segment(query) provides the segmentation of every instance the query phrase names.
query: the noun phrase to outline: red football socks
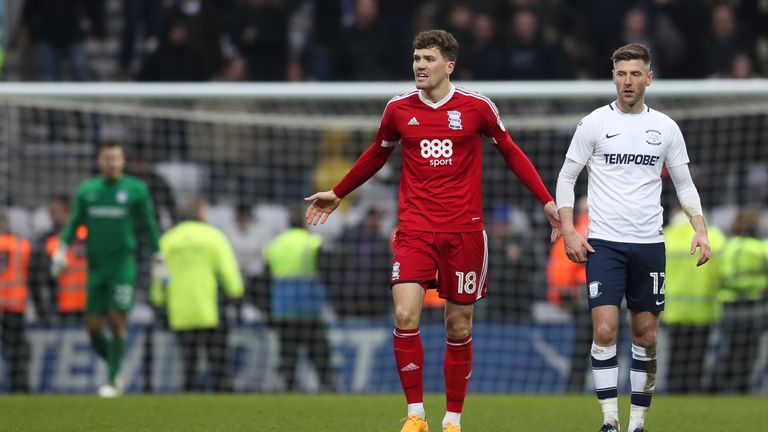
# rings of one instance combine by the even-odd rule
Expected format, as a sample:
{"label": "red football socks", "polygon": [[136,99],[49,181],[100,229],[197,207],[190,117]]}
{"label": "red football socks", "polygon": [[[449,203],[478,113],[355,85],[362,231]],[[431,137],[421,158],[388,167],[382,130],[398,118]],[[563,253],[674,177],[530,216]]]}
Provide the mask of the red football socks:
{"label": "red football socks", "polygon": [[472,348],[471,341],[472,339],[471,334],[466,337],[461,339],[455,339],[447,338],[447,346],[444,361],[444,373],[446,393],[446,411],[450,412],[461,413],[463,408],[463,404],[467,393],[468,384],[472,369]]}
{"label": "red football socks", "polygon": [[419,328],[411,329],[401,329],[395,328],[394,333],[393,343],[395,358],[401,383],[406,397],[407,403],[419,403],[423,402],[423,377],[424,355]]}

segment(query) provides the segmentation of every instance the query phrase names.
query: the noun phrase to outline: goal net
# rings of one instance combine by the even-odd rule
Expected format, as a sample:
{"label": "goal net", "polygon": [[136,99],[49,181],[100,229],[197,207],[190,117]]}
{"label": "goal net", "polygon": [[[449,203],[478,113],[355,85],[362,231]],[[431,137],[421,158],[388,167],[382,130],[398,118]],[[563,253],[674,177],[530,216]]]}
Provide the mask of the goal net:
{"label": "goal net", "polygon": [[[306,315],[290,321],[273,311],[285,298],[263,255],[264,248],[288,228],[291,213],[306,207],[302,197],[334,186],[374,138],[383,108],[391,96],[411,90],[412,83],[299,84],[250,85],[10,84],[0,87],[0,198],[10,232],[31,242],[29,269],[6,257],[1,264],[27,276],[26,308],[22,311],[3,310],[0,392],[27,387],[34,392],[92,393],[104,380],[106,366],[92,350],[82,322],[82,307],[63,306],[61,281],[48,276],[49,243],[80,182],[99,173],[95,162],[99,144],[109,140],[124,145],[127,173],[147,182],[163,233],[189,216],[188,203],[199,197],[210,203],[206,221],[222,230],[232,243],[246,288],[243,297],[231,299],[219,291],[220,327],[195,338],[171,328],[166,307],[152,305],[149,294],[151,254],[140,231],[135,300],[121,375],[129,392],[175,392],[183,390],[401,392],[392,352],[392,310],[388,280],[392,271],[389,239],[395,227],[401,161],[399,149],[380,172],[348,198],[324,225],[311,228],[324,239],[316,264],[317,285],[292,303]],[[470,392],[586,392],[592,389],[588,362],[591,337],[584,282],[552,259],[548,226],[538,201],[520,184],[490,143],[484,147],[483,204],[489,251],[488,298],[477,303],[473,336],[475,356]],[[745,212],[757,215],[759,237],[768,230],[768,83],[759,80],[739,82],[709,81],[659,82],[648,90],[647,104],[677,120],[686,139],[691,169],[710,225],[727,237]],[[766,364],[768,341],[765,295],[745,315],[726,301],[717,244],[714,261],[697,270],[685,244],[669,246],[665,289],[670,319],[662,314],[657,391],[768,391]],[[529,156],[551,192],[578,119],[615,97],[610,82],[560,82],[556,83],[465,83],[494,100],[512,137]],[[425,390],[443,390],[442,361],[445,344],[440,298],[426,297],[421,325],[425,354]],[[621,389],[628,389],[629,331],[624,319],[619,347]],[[676,194],[666,176],[662,196],[666,223],[674,224]],[[576,186],[577,197],[586,195],[586,169]]]}

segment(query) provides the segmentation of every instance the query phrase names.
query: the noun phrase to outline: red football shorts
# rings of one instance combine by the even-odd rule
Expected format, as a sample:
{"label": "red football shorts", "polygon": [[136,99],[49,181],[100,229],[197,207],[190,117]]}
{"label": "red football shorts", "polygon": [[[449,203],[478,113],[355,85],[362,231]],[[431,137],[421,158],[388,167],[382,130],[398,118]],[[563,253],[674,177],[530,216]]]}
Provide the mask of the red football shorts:
{"label": "red football shorts", "polygon": [[393,239],[393,256],[391,284],[412,282],[421,284],[425,289],[437,288],[440,297],[460,304],[470,304],[486,296],[488,263],[487,237],[485,231],[449,233],[410,231],[398,229]]}

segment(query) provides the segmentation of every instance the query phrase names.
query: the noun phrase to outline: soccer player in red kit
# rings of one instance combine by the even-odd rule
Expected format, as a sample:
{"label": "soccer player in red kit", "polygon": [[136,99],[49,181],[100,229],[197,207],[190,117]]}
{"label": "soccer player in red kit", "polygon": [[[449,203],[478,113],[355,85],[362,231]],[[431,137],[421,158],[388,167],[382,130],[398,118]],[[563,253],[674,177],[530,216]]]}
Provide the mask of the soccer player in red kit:
{"label": "soccer player in red kit", "polygon": [[397,144],[402,145],[403,163],[399,194],[399,228],[393,240],[392,291],[395,309],[394,350],[397,367],[408,405],[408,414],[401,432],[424,432],[428,430],[423,402],[423,375],[424,355],[418,328],[425,289],[437,287],[440,297],[446,299],[445,316],[447,347],[444,360],[446,398],[446,414],[443,420],[443,431],[460,432],[460,417],[472,368],[472,320],[474,303],[486,295],[488,260],[487,240],[482,219],[481,182],[483,136],[492,138],[510,168],[541,202],[553,228],[552,237],[559,237],[559,221],[555,204],[533,165],[504,128],[495,105],[484,96],[452,85],[449,79],[454,69],[459,46],[451,34],[442,30],[430,30],[418,34],[414,40],[413,65],[417,90],[392,98],[386,106],[375,141],[333,189],[306,197],[311,203],[305,216],[310,224],[324,223],[345,196],[369,179],[383,166]]}

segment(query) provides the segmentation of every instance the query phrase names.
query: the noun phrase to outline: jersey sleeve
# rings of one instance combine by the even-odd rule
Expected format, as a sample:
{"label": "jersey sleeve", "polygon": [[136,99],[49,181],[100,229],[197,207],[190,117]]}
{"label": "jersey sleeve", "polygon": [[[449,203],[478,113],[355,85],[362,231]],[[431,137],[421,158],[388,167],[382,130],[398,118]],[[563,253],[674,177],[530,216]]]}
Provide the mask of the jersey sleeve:
{"label": "jersey sleeve", "polygon": [[140,192],[140,198],[137,202],[137,212],[136,216],[141,222],[149,237],[150,243],[150,247],[153,252],[157,252],[160,250],[159,245],[159,231],[149,191],[146,185],[141,182],[139,186]]}
{"label": "jersey sleeve", "polygon": [[494,142],[498,143],[503,140],[508,133],[504,126],[497,108],[493,102],[483,97],[478,103],[482,114],[483,122],[482,131],[483,135],[494,140]]}
{"label": "jersey sleeve", "polygon": [[589,161],[594,151],[595,144],[594,133],[595,126],[591,120],[587,117],[584,117],[578,124],[566,154],[566,158],[570,159],[582,165],[586,165]]}
{"label": "jersey sleeve", "polygon": [[672,134],[672,139],[670,145],[667,149],[664,161],[668,168],[685,164],[689,162],[686,146],[682,133],[679,127],[676,123],[673,123]]}
{"label": "jersey sleeve", "polygon": [[80,186],[72,203],[71,215],[69,220],[62,230],[60,236],[61,241],[66,245],[70,244],[78,227],[85,222],[86,211],[84,202],[85,196],[85,183]]}
{"label": "jersey sleeve", "polygon": [[393,119],[393,111],[394,107],[392,103],[389,103],[385,108],[375,140],[374,144],[380,145],[384,147],[395,146],[400,139],[400,134],[396,128]]}
{"label": "jersey sleeve", "polygon": [[339,197],[342,198],[364,183],[383,167],[400,138],[400,134],[394,126],[392,119],[392,105],[390,102],[385,109],[380,125],[373,143],[360,157],[355,163],[350,170],[333,189],[334,193]]}
{"label": "jersey sleeve", "polygon": [[480,104],[484,119],[483,134],[488,137],[492,138],[498,150],[504,158],[507,165],[527,188],[537,197],[542,204],[552,201],[552,197],[543,183],[536,169],[533,165],[528,157],[512,139],[503,124],[495,105],[491,101],[484,99]]}

